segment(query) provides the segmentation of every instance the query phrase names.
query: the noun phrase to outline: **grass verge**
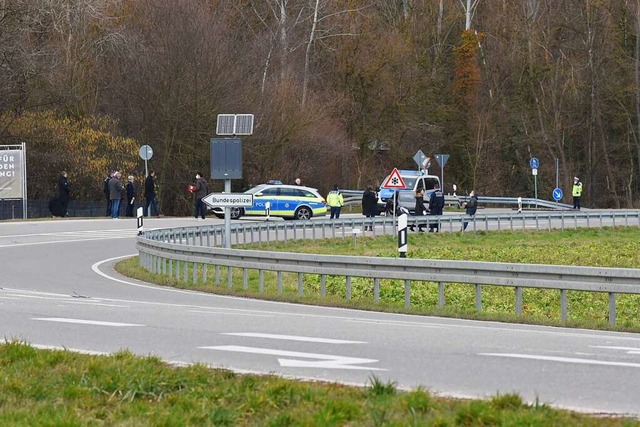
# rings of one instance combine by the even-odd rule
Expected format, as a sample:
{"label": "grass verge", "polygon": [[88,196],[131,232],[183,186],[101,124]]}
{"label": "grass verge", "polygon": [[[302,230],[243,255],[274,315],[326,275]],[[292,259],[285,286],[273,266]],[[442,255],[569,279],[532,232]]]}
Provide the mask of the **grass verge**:
{"label": "grass verge", "polygon": [[[523,316],[515,315],[515,290],[509,287],[483,286],[483,312],[477,312],[475,306],[475,287],[468,284],[447,284],[445,292],[446,308],[438,308],[437,282],[412,282],[411,309],[404,308],[404,285],[402,281],[380,280],[380,302],[373,302],[373,284],[371,279],[352,278],[352,300],[346,301],[344,278],[340,276],[327,276],[327,298],[320,297],[320,277],[316,275],[304,275],[304,296],[298,296],[297,274],[283,274],[283,295],[277,295],[276,273],[264,272],[264,292],[259,291],[258,272],[249,271],[247,289],[242,289],[242,271],[232,270],[231,287],[228,278],[229,271],[223,267],[216,272],[209,271],[207,281],[203,280],[202,267],[198,267],[198,283],[192,283],[192,265],[183,266],[179,277],[170,277],[149,273],[138,265],[137,257],[119,263],[116,268],[121,274],[156,284],[223,294],[292,302],[369,310],[473,319],[636,332],[640,332],[640,320],[637,316],[637,308],[640,304],[640,295],[617,295],[617,325],[611,326],[608,322],[608,293],[568,291],[569,319],[561,321],[560,294],[558,290],[536,289],[525,289],[523,293]],[[419,258],[479,261],[636,268],[640,265],[640,229],[632,226],[599,229],[556,230],[548,232],[507,232],[444,233],[440,234],[414,233],[410,234],[408,258]],[[397,253],[395,239],[389,236],[359,238],[354,246],[352,237],[323,240],[301,240],[285,242],[273,242],[268,246],[268,250],[313,253],[395,257]]]}
{"label": "grass verge", "polygon": [[639,426],[640,422],[623,418],[595,417],[558,410],[539,404],[527,405],[515,394],[498,395],[489,400],[473,401],[439,398],[422,389],[409,392],[398,391],[393,383],[384,383],[373,377],[366,388],[349,387],[336,384],[301,382],[271,376],[237,375],[232,372],[198,365],[177,368],[166,364],[154,357],[137,357],[126,351],[110,356],[92,356],[57,350],[38,350],[19,342],[7,342],[0,347],[0,425],[23,426],[76,426],[84,425],[147,426],[388,426],[428,425],[433,426],[521,426]]}

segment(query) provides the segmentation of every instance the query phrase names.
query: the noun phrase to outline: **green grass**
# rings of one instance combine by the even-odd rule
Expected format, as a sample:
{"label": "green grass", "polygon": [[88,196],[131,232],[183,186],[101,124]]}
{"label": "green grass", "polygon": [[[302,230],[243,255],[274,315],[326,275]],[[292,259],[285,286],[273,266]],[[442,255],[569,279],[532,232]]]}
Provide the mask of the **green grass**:
{"label": "green grass", "polygon": [[299,382],[272,376],[238,375],[226,370],[212,369],[199,365],[177,368],[166,364],[154,357],[137,357],[126,351],[110,356],[92,356],[57,350],[38,350],[19,342],[7,342],[0,347],[0,425],[7,426],[351,426],[521,426],[639,426],[640,422],[621,418],[593,417],[553,409],[546,405],[525,403],[515,394],[499,395],[487,400],[474,401],[439,398],[422,389],[406,392],[398,391],[393,383],[385,383],[372,376],[367,387],[359,388],[326,383]]}
{"label": "green grass", "polygon": [[[478,313],[475,308],[475,287],[467,284],[447,284],[445,291],[446,305],[444,309],[438,308],[437,282],[412,282],[411,309],[404,308],[404,285],[402,281],[380,280],[380,302],[373,302],[373,279],[352,278],[352,300],[346,301],[344,276],[327,276],[327,298],[320,298],[320,277],[316,275],[304,275],[304,296],[297,296],[297,274],[283,274],[284,295],[277,295],[276,273],[264,272],[265,290],[259,294],[257,271],[249,271],[248,289],[242,289],[242,272],[238,269],[233,270],[232,288],[227,287],[228,270],[222,266],[216,283],[213,268],[209,268],[207,282],[202,282],[202,268],[198,267],[198,283],[192,284],[192,269],[188,273],[188,280],[169,277],[152,274],[139,267],[136,258],[120,262],[115,268],[125,275],[158,284],[218,293],[283,301],[383,311],[501,321],[640,332],[640,321],[637,316],[637,308],[640,304],[640,295],[617,295],[617,325],[611,326],[608,322],[608,294],[568,291],[568,321],[561,321],[559,290],[523,289],[523,316],[515,316],[515,290],[509,287],[483,286],[483,311]],[[507,232],[445,233],[438,234],[410,233],[408,258],[438,259],[636,268],[640,265],[640,230],[636,228],[619,227],[600,229],[585,229],[544,232]],[[267,249],[277,251],[393,257],[397,256],[396,242],[392,236],[359,237],[355,246],[352,237],[323,240],[302,240],[285,242],[272,242]]]}

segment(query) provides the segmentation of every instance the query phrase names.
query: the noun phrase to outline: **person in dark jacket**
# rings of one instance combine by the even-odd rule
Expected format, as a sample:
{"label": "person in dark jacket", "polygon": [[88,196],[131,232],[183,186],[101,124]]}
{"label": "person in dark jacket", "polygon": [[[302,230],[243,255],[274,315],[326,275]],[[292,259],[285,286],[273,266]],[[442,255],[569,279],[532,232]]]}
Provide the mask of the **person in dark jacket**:
{"label": "person in dark jacket", "polygon": [[134,183],[134,176],[128,176],[128,180],[126,188],[127,205],[126,210],[126,217],[133,217],[134,213],[135,199],[137,191],[136,187]]}
{"label": "person in dark jacket", "polygon": [[105,216],[109,217],[110,215],[111,217],[111,209],[112,205],[110,197],[109,184],[110,179],[113,177],[114,173],[112,170],[103,181],[103,193],[105,196],[107,204],[106,208],[106,212]]}
{"label": "person in dark jacket", "polygon": [[195,177],[196,181],[194,185],[195,203],[195,210],[194,215],[197,220],[199,214],[204,221],[206,217],[206,206],[202,199],[209,194],[208,185],[202,174],[198,172]]}
{"label": "person in dark jacket", "polygon": [[[422,216],[425,214],[424,197],[424,188],[417,188],[415,195],[415,199],[414,216]],[[418,224],[418,230],[422,232],[424,231],[423,227],[425,226],[422,224]],[[411,231],[415,231],[414,225],[410,225],[409,228]]]}
{"label": "person in dark jacket", "polygon": [[[362,207],[363,215],[368,218],[374,218],[377,214],[377,195],[373,190],[372,186],[368,186],[363,194],[362,199]],[[365,232],[368,230],[373,231],[373,227],[370,225],[364,227]]]}
{"label": "person in dark jacket", "polygon": [[[429,215],[438,216],[442,215],[445,203],[445,199],[444,194],[440,189],[440,185],[436,183],[434,186],[434,190],[431,194],[429,202]],[[439,232],[439,225],[437,221],[433,221],[435,222],[429,224],[429,232]]]}
{"label": "person in dark jacket", "polygon": [[[158,215],[158,210],[155,191],[155,178],[156,174],[155,171],[151,171],[151,172],[147,177],[145,181],[145,194],[144,192],[145,200],[144,215],[149,216]],[[148,209],[151,208],[151,211]]]}
{"label": "person in dark jacket", "polygon": [[[466,215],[472,217],[476,214],[477,209],[478,205],[478,199],[475,193],[475,191],[471,191],[469,195],[470,197],[468,201],[464,203],[465,211]],[[468,225],[468,221],[464,221],[463,224],[462,231],[465,231]]]}
{"label": "person in dark jacket", "polygon": [[60,208],[61,208],[60,212],[62,217],[67,217],[67,210],[68,204],[70,200],[70,190],[67,177],[67,172],[62,170],[58,183],[58,197],[60,201]]}
{"label": "person in dark jacket", "polygon": [[118,219],[119,213],[120,204],[122,197],[122,191],[124,190],[124,186],[121,180],[121,176],[120,172],[115,172],[114,176],[109,182],[110,198],[112,202],[112,217],[114,220]]}

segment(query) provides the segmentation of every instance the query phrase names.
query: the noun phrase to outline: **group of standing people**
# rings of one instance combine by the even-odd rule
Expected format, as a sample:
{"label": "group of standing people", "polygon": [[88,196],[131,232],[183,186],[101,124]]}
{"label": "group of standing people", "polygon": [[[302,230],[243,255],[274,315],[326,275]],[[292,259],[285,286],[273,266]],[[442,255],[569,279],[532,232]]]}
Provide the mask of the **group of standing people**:
{"label": "group of standing people", "polygon": [[[105,216],[109,216],[113,219],[118,219],[122,200],[123,200],[123,191],[126,191],[126,203],[125,216],[130,217],[134,217],[134,210],[137,193],[137,188],[135,184],[134,176],[128,175],[126,186],[122,181],[122,174],[117,171],[113,171],[103,180],[103,191],[107,203]],[[155,171],[152,171],[147,177],[145,181],[145,191],[144,195],[146,200],[144,210],[145,217],[149,211],[149,207],[151,207],[151,214],[157,215],[157,204],[155,194]]]}

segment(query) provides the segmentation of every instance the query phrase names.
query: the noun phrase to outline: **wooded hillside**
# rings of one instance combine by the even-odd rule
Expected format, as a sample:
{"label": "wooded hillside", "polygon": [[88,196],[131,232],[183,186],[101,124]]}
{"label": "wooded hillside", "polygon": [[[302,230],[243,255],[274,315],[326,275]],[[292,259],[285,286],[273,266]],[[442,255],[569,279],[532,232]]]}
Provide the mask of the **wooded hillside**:
{"label": "wooded hillside", "polygon": [[[144,175],[144,164],[137,154],[137,147],[146,143],[155,149],[149,167],[157,171],[161,205],[164,213],[183,213],[192,202],[186,188],[197,171],[209,172],[209,139],[215,136],[216,116],[221,113],[254,113],[254,135],[244,138],[244,182],[234,181],[234,191],[273,178],[292,183],[295,177],[324,192],[335,183],[346,189],[378,184],[393,167],[416,169],[412,156],[420,149],[428,155],[450,153],[445,170],[445,191],[455,182],[463,194],[474,188],[484,195],[534,196],[529,157],[539,157],[538,195],[549,200],[555,184],[555,158],[559,159],[560,183],[568,202],[574,174],[584,181],[584,205],[594,207],[628,207],[640,205],[640,12],[637,0],[23,0],[0,0],[0,145],[27,141],[29,197],[46,196],[61,168],[66,169],[78,197],[100,200],[102,181],[108,169],[120,169],[125,174]],[[429,172],[441,174],[436,161]],[[222,182],[216,182],[212,189],[222,190]]]}

